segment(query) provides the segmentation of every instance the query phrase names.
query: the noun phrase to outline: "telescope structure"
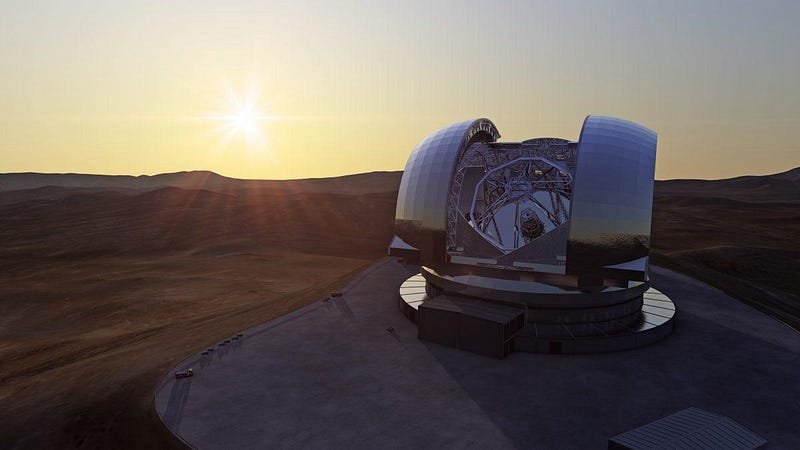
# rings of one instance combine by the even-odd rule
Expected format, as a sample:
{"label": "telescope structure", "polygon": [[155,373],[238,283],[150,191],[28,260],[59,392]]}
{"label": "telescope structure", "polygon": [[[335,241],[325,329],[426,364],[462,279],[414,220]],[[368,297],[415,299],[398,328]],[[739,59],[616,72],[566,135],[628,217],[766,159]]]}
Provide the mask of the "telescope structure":
{"label": "telescope structure", "polygon": [[406,280],[399,289],[399,305],[403,314],[418,325],[419,338],[491,356],[504,357],[515,350],[548,353],[579,353],[617,351],[650,344],[671,333],[676,308],[668,297],[650,286],[648,269],[657,133],[633,122],[610,117],[588,116],[584,121],[578,141],[549,137],[529,139],[521,142],[497,142],[501,134],[490,120],[483,118],[454,124],[426,136],[411,153],[401,180],[396,207],[395,234],[388,252],[418,266],[420,271]]}

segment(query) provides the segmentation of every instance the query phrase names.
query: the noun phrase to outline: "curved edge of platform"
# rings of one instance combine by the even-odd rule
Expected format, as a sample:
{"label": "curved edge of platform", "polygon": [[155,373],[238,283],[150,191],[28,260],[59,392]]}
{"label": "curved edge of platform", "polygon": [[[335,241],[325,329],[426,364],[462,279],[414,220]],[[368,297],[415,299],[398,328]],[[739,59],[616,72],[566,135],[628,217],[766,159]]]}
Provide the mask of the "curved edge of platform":
{"label": "curved edge of platform", "polygon": [[[201,375],[205,366],[214,360],[214,356],[201,349],[213,349],[218,352],[220,347],[231,349],[233,345],[221,344],[226,341],[224,338],[220,341],[199,346],[170,370],[166,372],[156,385],[151,401],[153,410],[165,428],[188,448],[198,448],[180,433],[179,425],[182,414],[182,405],[170,411],[171,401],[159,401],[163,390],[170,389],[169,400],[173,398],[172,392],[177,393],[174,397],[181,404],[186,401],[194,376]],[[331,297],[324,297],[297,309],[252,326],[233,334],[231,338],[236,335],[236,343],[241,343],[268,330],[270,326],[277,326],[293,320],[320,308],[329,301]],[[396,262],[396,258],[388,257],[383,257],[360,272],[338,291],[343,294],[347,294],[372,273],[384,265]],[[188,378],[176,379],[173,373],[187,370],[193,368],[196,375]],[[223,355],[215,357],[217,361],[223,360],[228,351],[224,351]]]}

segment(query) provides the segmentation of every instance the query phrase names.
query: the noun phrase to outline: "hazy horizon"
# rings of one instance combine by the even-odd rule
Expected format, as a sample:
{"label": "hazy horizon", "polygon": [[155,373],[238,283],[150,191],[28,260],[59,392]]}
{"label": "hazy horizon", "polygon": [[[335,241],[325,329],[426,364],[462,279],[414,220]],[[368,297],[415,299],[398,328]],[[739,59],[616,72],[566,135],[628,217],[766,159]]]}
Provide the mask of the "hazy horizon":
{"label": "hazy horizon", "polygon": [[[41,172],[33,171],[11,172],[0,172],[0,175],[31,174],[36,175],[76,175],[97,176],[148,177],[181,173],[204,172],[209,172],[227,178],[246,180],[267,181],[276,180],[280,181],[322,178],[331,178],[353,176],[375,173],[394,173],[403,171],[403,168],[392,170],[375,170],[363,172],[347,173],[342,174],[317,177],[310,176],[291,178],[258,178],[238,177],[229,175],[208,169],[193,169],[179,170],[171,172],[163,172],[148,174],[143,173],[139,174],[121,173],[94,173],[72,172]],[[740,174],[722,178],[684,178],[687,179],[710,180],[722,180],[732,178],[751,176],[764,176],[777,175],[800,169],[800,166],[776,172],[763,174]],[[656,178],[656,181],[680,180],[682,178]]]}
{"label": "hazy horizon", "polygon": [[549,135],[576,140],[586,114],[617,116],[643,124],[659,132],[656,179],[714,179],[779,173],[800,166],[800,88],[800,63],[795,48],[800,39],[800,4],[788,1],[754,2],[559,2],[551,1],[497,5],[491,2],[321,2],[134,2],[126,4],[94,1],[32,3],[12,0],[0,5],[0,161],[0,172],[115,174],[160,174],[201,167],[232,178],[267,179],[318,178],[376,171],[400,171],[415,144],[435,129],[469,118],[489,117],[507,142]]}

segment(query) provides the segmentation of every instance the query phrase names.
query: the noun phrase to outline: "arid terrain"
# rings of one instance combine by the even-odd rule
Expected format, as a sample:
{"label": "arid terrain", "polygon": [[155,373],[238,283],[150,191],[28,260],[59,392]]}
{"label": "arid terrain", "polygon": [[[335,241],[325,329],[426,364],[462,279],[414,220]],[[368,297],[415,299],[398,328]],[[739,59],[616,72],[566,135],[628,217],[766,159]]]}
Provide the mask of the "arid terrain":
{"label": "arid terrain", "polygon": [[[0,405],[0,448],[161,448],[182,446],[164,428],[153,411],[153,392],[159,380],[182,358],[243,329],[278,316],[325,296],[382,255],[391,236],[399,172],[374,173],[327,179],[280,181],[233,180],[208,172],[186,172],[148,177],[21,174],[0,174]],[[711,181],[679,180],[657,182],[652,243],[654,260],[712,284],[800,329],[800,190],[800,168],[782,174]]]}
{"label": "arid terrain", "polygon": [[[378,176],[389,188],[371,187],[370,175],[348,177],[343,189],[336,186],[341,179],[279,183],[273,186],[215,191],[161,186],[44,187],[0,192],[0,405],[0,448],[160,448],[181,446],[163,427],[153,411],[153,393],[158,381],[179,360],[243,329],[284,314],[329,294],[384,253],[391,235],[398,174]],[[217,175],[193,173],[190,177]]]}
{"label": "arid terrain", "polygon": [[715,181],[695,180],[673,180],[657,182],[654,204],[652,239],[653,262],[685,273],[697,279],[704,281],[800,330],[800,281],[797,276],[800,271],[800,167],[783,173],[765,176],[747,176]]}

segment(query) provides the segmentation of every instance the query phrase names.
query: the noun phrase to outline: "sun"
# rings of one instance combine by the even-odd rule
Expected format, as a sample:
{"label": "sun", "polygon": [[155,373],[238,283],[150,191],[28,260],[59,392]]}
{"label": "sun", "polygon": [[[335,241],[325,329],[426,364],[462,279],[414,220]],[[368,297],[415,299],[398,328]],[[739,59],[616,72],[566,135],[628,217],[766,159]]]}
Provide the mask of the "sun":
{"label": "sun", "polygon": [[258,118],[258,114],[251,110],[243,108],[242,110],[236,111],[230,119],[230,126],[240,132],[251,133],[258,131],[258,126],[257,122]]}
{"label": "sun", "polygon": [[231,86],[226,84],[224,95],[220,101],[220,106],[217,112],[200,117],[218,124],[213,130],[220,135],[220,145],[223,149],[228,147],[236,140],[243,140],[248,150],[261,149],[266,148],[265,127],[265,122],[276,119],[277,117],[265,114],[265,106],[261,99],[260,91],[255,83],[251,83],[249,87],[241,94],[235,91]]}

